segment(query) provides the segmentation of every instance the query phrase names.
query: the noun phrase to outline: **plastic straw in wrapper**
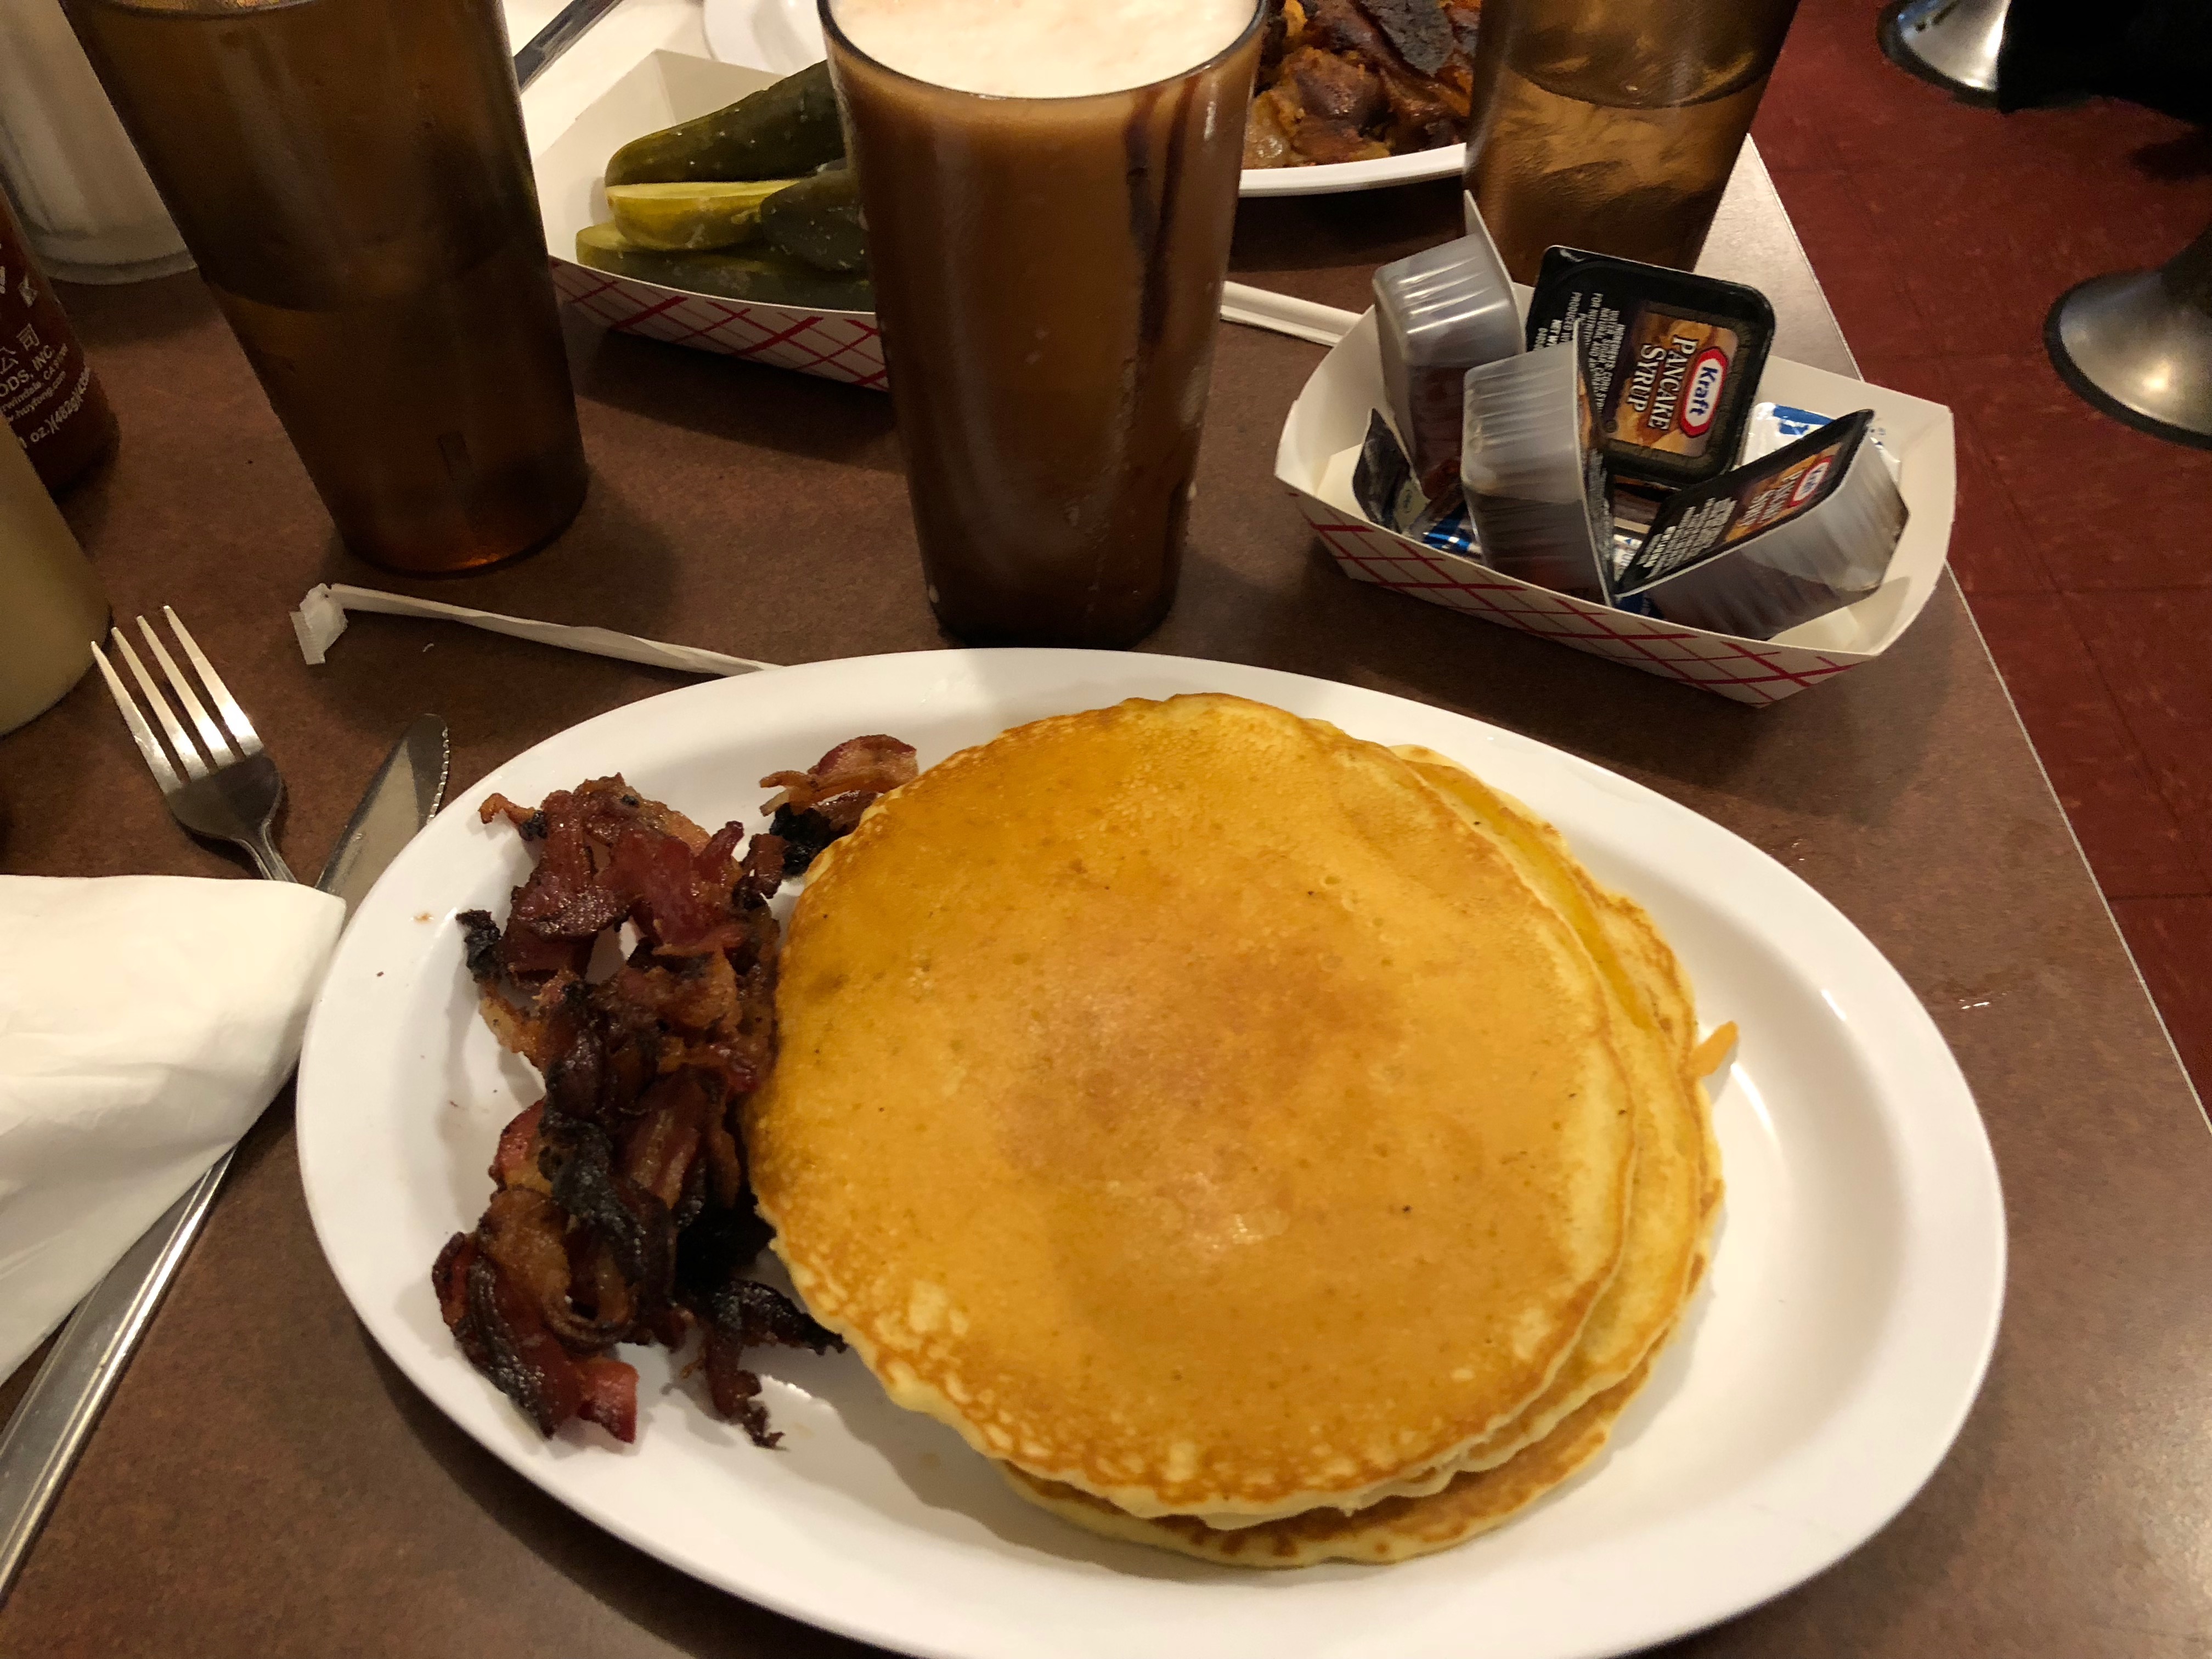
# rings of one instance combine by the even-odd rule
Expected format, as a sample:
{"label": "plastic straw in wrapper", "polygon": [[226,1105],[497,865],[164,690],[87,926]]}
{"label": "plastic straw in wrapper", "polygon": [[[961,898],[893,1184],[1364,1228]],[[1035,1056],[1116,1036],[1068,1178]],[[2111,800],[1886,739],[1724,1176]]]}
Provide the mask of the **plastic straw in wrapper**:
{"label": "plastic straw in wrapper", "polygon": [[1493,244],[1477,217],[1470,234],[1377,268],[1373,278],[1377,331],[1390,411],[1424,494],[1432,501],[1449,486],[1457,470],[1461,444],[1462,381],[1468,369],[1522,352],[1522,330],[1509,277]]}
{"label": "plastic straw in wrapper", "polygon": [[325,584],[310,589],[291,618],[305,659],[310,665],[324,663],[329,647],[347,628],[349,611],[450,620],[483,630],[592,654],[700,674],[727,676],[758,672],[778,665],[641,638],[599,628],[569,626],[489,613],[431,600],[349,586]]}
{"label": "plastic straw in wrapper", "polygon": [[1765,639],[1863,598],[1881,585],[1907,520],[1905,503],[1884,460],[1869,439],[1872,411],[1862,410],[1830,423],[1765,457],[1674,495],[1663,508],[1639,552],[1619,574],[1616,588],[1620,607],[1686,626],[1752,639]]}
{"label": "plastic straw in wrapper", "polygon": [[1597,444],[1592,402],[1582,372],[1579,344],[1574,339],[1473,369],[1465,377],[1465,415],[1462,483],[1485,563],[1502,573],[1595,603],[1609,603],[1613,542],[1608,477]]}

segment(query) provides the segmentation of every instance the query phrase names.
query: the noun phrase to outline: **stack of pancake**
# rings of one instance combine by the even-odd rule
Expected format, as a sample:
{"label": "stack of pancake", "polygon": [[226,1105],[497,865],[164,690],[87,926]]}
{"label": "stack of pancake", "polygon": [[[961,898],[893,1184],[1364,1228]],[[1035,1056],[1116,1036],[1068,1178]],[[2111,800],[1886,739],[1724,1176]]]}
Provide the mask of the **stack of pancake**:
{"label": "stack of pancake", "polygon": [[951,757],[880,802],[819,864],[794,913],[781,963],[779,1063],[746,1124],[753,1185],[796,1285],[815,1316],[845,1335],[898,1403],[951,1424],[1029,1498],[1091,1529],[1237,1565],[1394,1560],[1456,1544],[1534,1501],[1594,1456],[1675,1325],[1700,1272],[1721,1183],[1701,1079],[1729,1033],[1699,1044],[1689,985],[1644,912],[1591,881],[1553,829],[1442,756],[1385,748],[1261,704],[1205,695],[1045,719]]}

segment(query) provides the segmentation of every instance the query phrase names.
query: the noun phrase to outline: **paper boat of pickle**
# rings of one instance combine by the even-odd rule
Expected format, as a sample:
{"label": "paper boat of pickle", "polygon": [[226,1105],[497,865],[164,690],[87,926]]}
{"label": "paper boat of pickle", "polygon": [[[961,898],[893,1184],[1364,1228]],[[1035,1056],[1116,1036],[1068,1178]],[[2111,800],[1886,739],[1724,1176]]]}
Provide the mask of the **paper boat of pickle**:
{"label": "paper boat of pickle", "polygon": [[1769,704],[1875,659],[1895,642],[1919,614],[1943,574],[1954,507],[1955,469],[1952,414],[1945,406],[1770,356],[1758,386],[1758,398],[1838,416],[1869,408],[1900,468],[1899,486],[1911,515],[1881,586],[1864,598],[1766,640],[1743,639],[1638,615],[1516,580],[1473,558],[1396,533],[1366,519],[1355,501],[1352,479],[1370,411],[1387,404],[1373,313],[1367,313],[1328,355],[1292,406],[1279,445],[1275,473],[1294,493],[1319,538],[1345,574],[1749,704]]}
{"label": "paper boat of pickle", "polygon": [[611,218],[604,186],[607,159],[629,141],[727,105],[776,82],[777,75],[662,49],[648,55],[586,109],[534,157],[539,200],[556,287],[563,300],[607,328],[878,389],[884,385],[884,362],[873,312],[717,295],[584,264],[576,260],[577,237]]}

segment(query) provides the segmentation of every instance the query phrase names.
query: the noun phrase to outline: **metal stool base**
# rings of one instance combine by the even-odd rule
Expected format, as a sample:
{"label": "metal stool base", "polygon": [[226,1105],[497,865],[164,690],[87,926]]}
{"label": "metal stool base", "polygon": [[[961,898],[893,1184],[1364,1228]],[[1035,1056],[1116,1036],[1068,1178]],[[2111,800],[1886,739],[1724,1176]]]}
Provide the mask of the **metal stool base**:
{"label": "metal stool base", "polygon": [[2178,294],[2166,273],[2154,270],[2102,276],[2079,284],[2058,299],[2045,319],[2045,341],[2053,365],[2072,389],[2094,407],[2131,427],[2177,443],[2212,449],[2212,317]]}
{"label": "metal stool base", "polygon": [[1996,101],[1997,55],[2002,42],[2008,0],[1899,0],[1885,9],[1877,23],[1877,38],[1885,56],[1899,68],[1942,88],[1967,103],[1993,106]]}

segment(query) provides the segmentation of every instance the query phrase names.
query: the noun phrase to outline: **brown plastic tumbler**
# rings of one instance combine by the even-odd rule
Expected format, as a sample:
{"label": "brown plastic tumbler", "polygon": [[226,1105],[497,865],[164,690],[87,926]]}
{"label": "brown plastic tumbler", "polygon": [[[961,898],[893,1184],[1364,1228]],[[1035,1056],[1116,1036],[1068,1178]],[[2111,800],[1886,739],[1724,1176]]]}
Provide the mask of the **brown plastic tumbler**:
{"label": "brown plastic tumbler", "polygon": [[358,556],[397,570],[439,573],[480,567],[529,551],[563,530],[580,507],[587,477],[499,0],[65,0],[65,9],[108,94],[346,544]]}
{"label": "brown plastic tumbler", "polygon": [[1686,269],[1693,266],[1795,12],[1797,0],[1484,0],[1475,57],[1464,179],[1514,278],[1533,283],[1545,248],[1559,244]]}
{"label": "brown plastic tumbler", "polygon": [[852,46],[826,0],[821,9],[869,231],[871,270],[929,599],[946,630],[970,643],[1121,647],[1134,642],[1163,620],[1175,596],[1241,168],[1242,131],[1258,55],[1258,20],[1222,53],[1179,75],[1133,90],[1047,99],[994,96],[945,88],[886,68]]}

